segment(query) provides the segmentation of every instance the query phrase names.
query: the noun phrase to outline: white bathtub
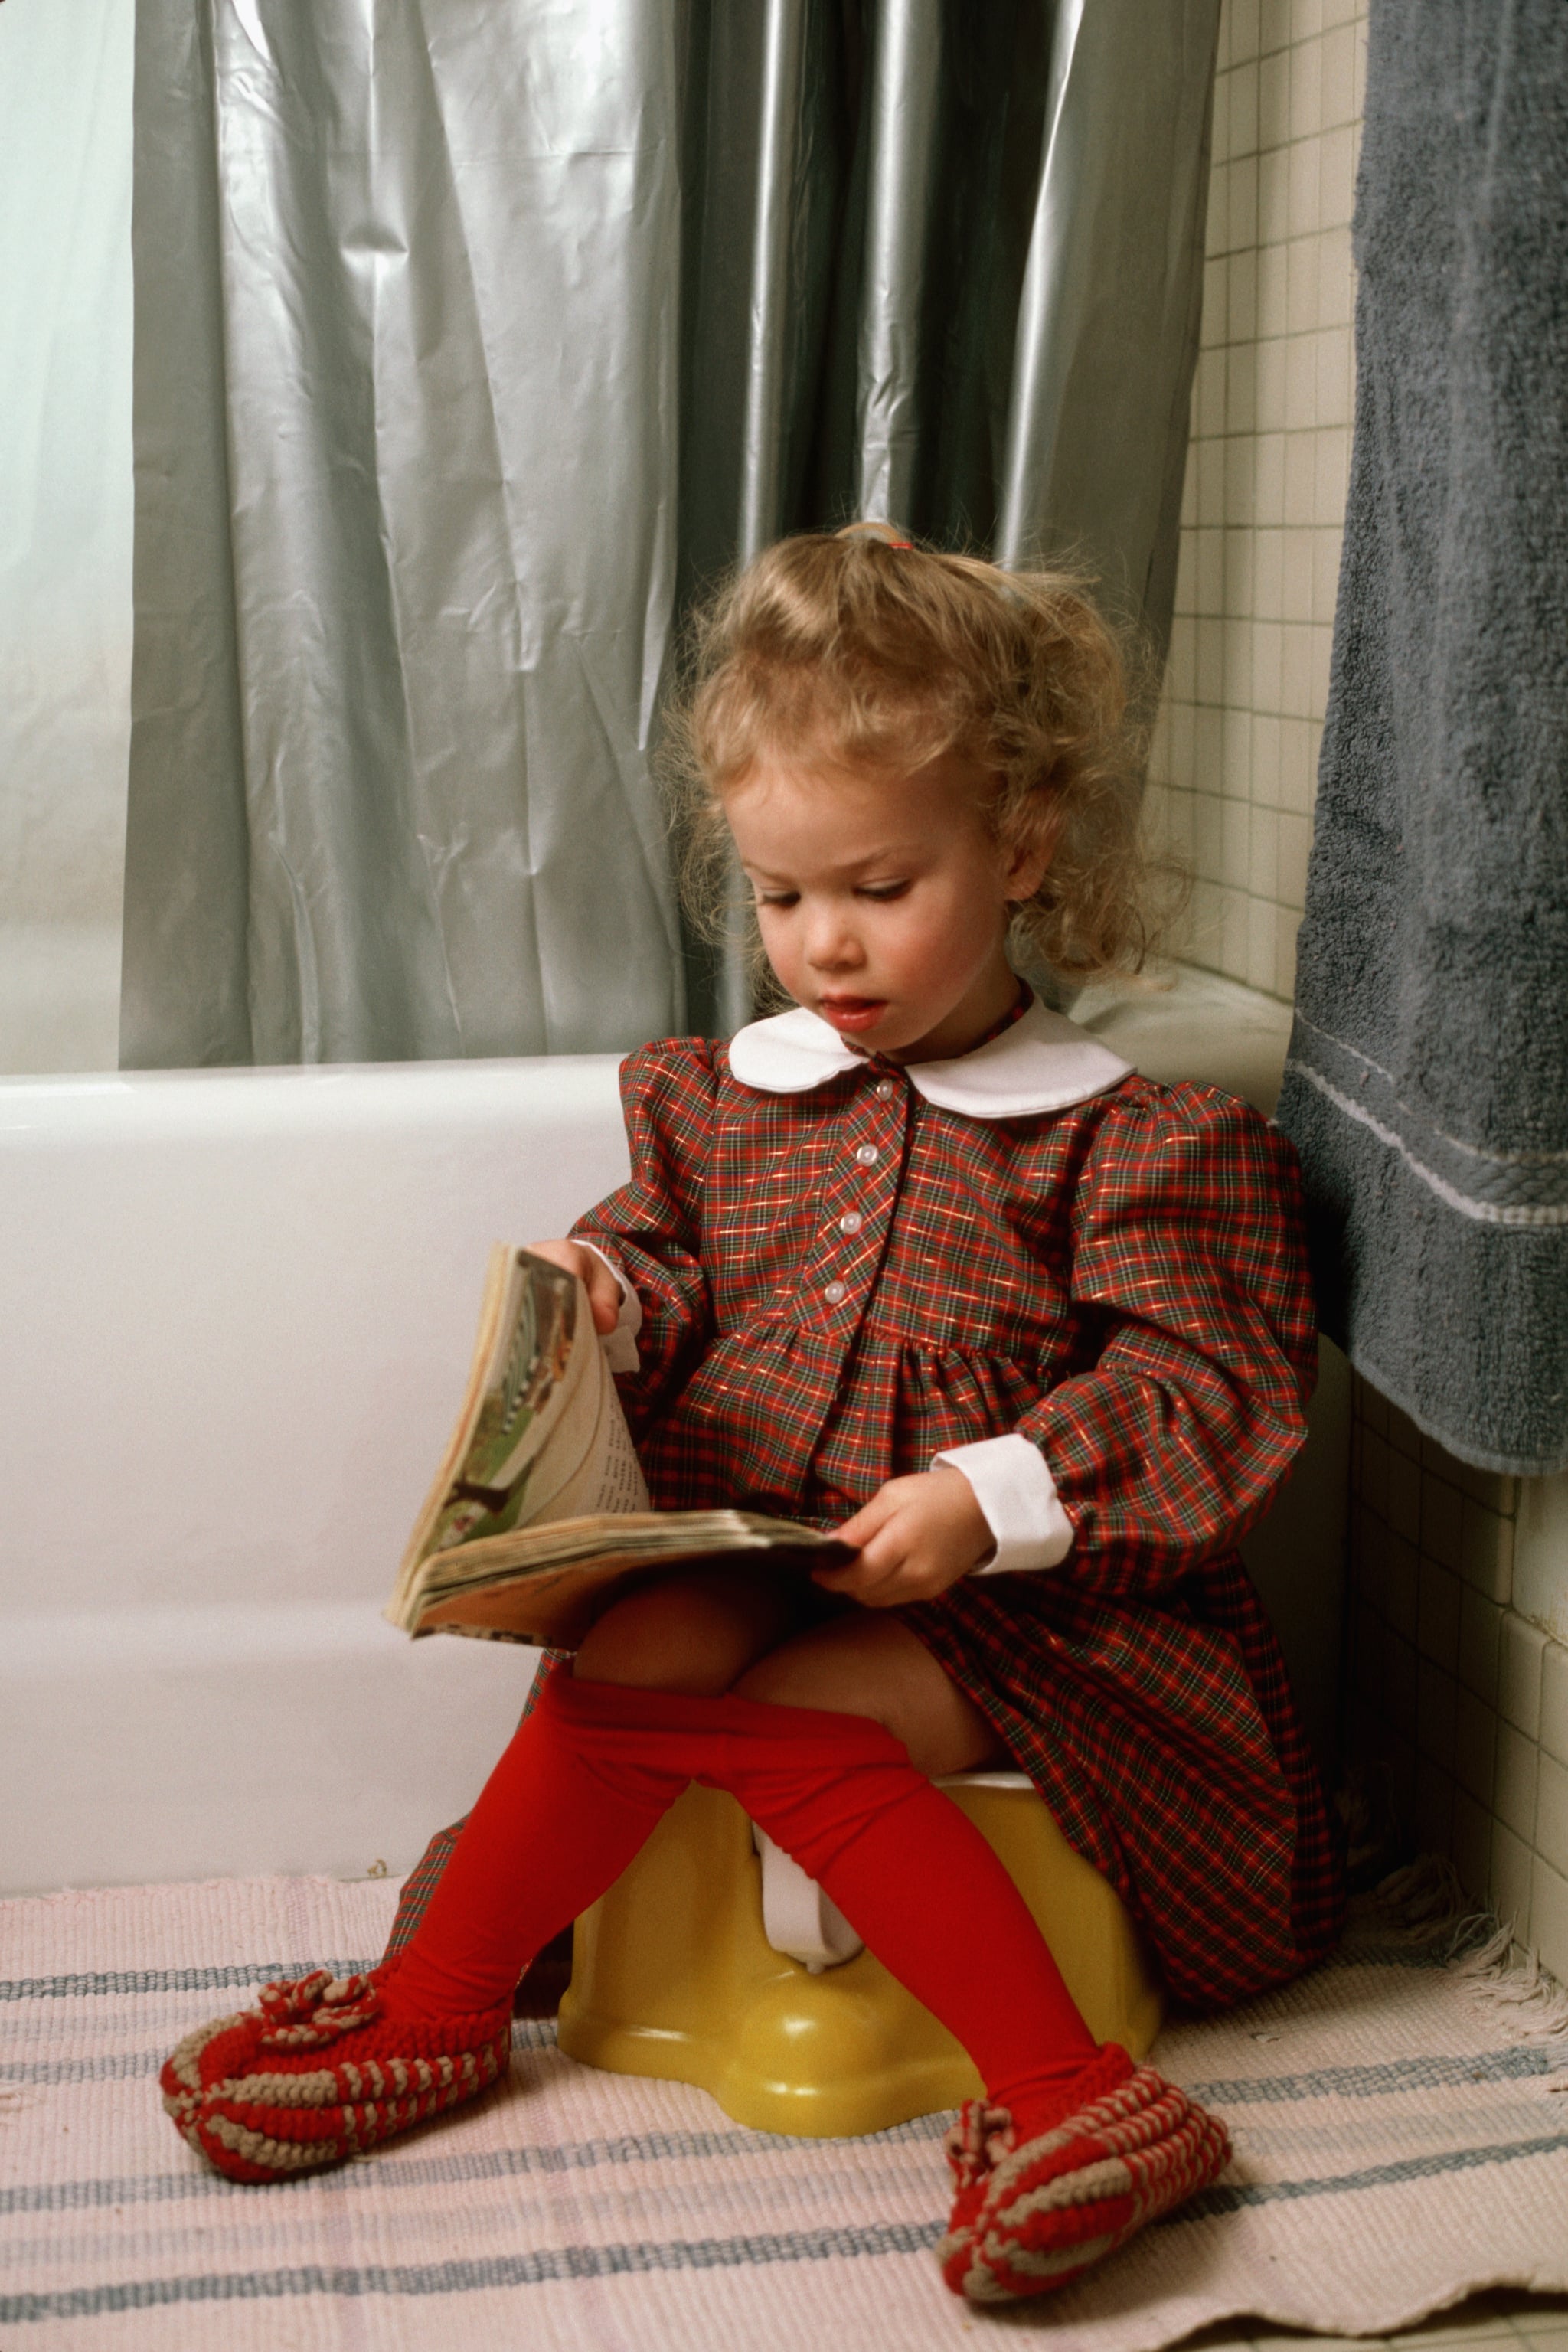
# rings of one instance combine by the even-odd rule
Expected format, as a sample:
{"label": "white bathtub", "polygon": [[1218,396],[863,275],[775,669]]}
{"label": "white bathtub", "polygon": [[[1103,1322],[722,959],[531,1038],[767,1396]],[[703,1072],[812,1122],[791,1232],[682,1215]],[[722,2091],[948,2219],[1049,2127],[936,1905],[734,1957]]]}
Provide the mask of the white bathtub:
{"label": "white bathtub", "polygon": [[[626,1173],[612,1055],[550,1060],[0,1081],[0,1892],[278,1869],[353,1874],[410,1864],[429,1829],[464,1809],[517,1716],[534,1654],[498,1644],[405,1641],[378,1613],[460,1391],[488,1243],[555,1233]],[[1309,1460],[1250,1549],[1320,1737],[1331,1722],[1344,1508],[1345,1383],[1326,1382]],[[1204,1076],[1270,1107],[1283,1049],[1285,1008],[1194,974],[1173,996],[1089,1016],[1152,1076]]]}

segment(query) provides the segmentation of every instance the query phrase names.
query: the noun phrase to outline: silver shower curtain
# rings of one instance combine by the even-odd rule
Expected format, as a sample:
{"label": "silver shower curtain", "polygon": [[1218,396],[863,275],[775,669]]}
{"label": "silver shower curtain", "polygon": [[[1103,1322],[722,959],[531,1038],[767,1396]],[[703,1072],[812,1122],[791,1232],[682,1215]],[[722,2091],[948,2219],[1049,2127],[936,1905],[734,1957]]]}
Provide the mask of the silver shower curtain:
{"label": "silver shower curtain", "polygon": [[698,586],[786,529],[890,514],[939,540],[989,543],[1004,561],[1071,549],[1161,637],[1167,626],[1199,287],[1215,0],[139,0],[136,112],[136,628],[121,1058],[130,1067],[610,1049],[735,1014],[721,976],[683,952],[647,756],[683,604]]}

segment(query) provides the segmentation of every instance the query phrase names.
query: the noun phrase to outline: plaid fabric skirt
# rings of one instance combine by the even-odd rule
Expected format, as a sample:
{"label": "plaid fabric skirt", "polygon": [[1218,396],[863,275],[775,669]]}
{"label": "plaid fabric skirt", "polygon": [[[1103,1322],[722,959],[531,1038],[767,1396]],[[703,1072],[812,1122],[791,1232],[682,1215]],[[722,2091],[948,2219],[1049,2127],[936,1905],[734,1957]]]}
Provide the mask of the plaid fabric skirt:
{"label": "plaid fabric skirt", "polygon": [[[1145,1934],[1176,2006],[1198,2011],[1226,2006],[1294,1977],[1333,1945],[1343,1916],[1342,1874],[1334,1827],[1290,1696],[1280,1650],[1239,1559],[1233,1555],[1196,1566],[1175,1595],[1167,1589],[1157,1606],[1100,1601],[1048,1572],[964,1581],[939,1599],[898,1612],[991,1722],[1019,1768],[1029,1775],[1069,1843],[1111,1882]],[[437,1832],[404,1887],[388,1950],[399,1949],[416,1929],[460,1832],[461,1822]]]}

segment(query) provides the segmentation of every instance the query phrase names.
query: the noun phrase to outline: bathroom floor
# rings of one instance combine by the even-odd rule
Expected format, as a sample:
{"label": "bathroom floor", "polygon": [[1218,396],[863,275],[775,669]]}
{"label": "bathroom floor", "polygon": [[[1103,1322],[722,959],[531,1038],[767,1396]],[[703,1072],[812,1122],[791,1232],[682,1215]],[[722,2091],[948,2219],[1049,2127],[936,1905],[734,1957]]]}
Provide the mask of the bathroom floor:
{"label": "bathroom floor", "polygon": [[1226,2180],[1042,2309],[988,2315],[946,2295],[930,2256],[946,2210],[940,2115],[860,2139],[806,2140],[744,2130],[689,2086],[578,2066],[559,2053],[550,2019],[518,2019],[510,2078],[493,2096],[344,2170],[258,2191],[209,2172],[174,2135],[159,2106],[156,2070],[174,2041],[268,1976],[359,1965],[384,1942],[396,1883],[273,1878],[59,1894],[0,1903],[0,2324],[30,2323],[29,2343],[92,2352],[209,2352],[216,2326],[228,2352],[668,2352],[692,2345],[788,2352],[822,2342],[941,2352],[990,2326],[1061,2352],[1158,2352],[1179,2342],[1279,2348],[1306,2336],[1568,2352],[1568,2054],[1522,1980],[1462,1975],[1384,1922],[1300,1984],[1223,2019],[1167,2030],[1156,2058],[1226,2118],[1237,2154]]}

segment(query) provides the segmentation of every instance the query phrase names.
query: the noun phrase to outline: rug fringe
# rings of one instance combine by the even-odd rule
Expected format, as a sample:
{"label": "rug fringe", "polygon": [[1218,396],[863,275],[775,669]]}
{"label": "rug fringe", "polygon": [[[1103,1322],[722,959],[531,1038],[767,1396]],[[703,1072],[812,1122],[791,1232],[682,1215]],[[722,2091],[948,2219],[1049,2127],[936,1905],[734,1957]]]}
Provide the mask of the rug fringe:
{"label": "rug fringe", "polygon": [[1373,1941],[1415,1948],[1437,1948],[1441,1961],[1463,1984],[1468,1994],[1514,2042],[1540,2049],[1552,2058],[1552,2090],[1568,2089],[1568,1992],[1527,1949],[1516,1944],[1512,1925],[1468,1897],[1450,1860],[1426,1853],[1391,1874],[1352,1905],[1346,1943]]}

